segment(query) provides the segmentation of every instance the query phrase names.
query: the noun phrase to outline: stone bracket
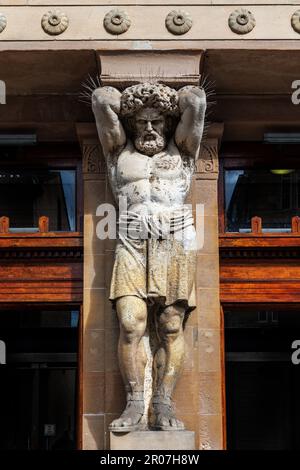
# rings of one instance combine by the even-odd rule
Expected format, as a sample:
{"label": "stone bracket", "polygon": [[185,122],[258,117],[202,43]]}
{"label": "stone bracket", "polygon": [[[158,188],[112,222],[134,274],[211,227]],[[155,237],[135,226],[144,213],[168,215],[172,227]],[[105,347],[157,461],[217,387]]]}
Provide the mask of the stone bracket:
{"label": "stone bracket", "polygon": [[204,55],[202,51],[190,51],[192,50],[178,51],[98,51],[98,66],[101,71],[100,75],[101,83],[105,86],[114,86],[122,89],[128,86],[144,81],[158,81],[175,88],[185,85],[199,85],[203,59]]}

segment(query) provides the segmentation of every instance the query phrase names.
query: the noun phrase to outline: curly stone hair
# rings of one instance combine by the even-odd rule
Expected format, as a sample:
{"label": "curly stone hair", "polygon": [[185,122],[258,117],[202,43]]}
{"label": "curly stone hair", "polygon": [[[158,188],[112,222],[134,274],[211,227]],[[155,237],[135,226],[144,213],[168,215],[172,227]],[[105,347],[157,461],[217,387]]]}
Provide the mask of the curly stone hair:
{"label": "curly stone hair", "polygon": [[127,88],[123,91],[121,98],[121,116],[127,118],[131,117],[144,107],[149,107],[154,108],[167,115],[176,117],[179,113],[178,104],[178,95],[176,90],[162,84],[141,83]]}

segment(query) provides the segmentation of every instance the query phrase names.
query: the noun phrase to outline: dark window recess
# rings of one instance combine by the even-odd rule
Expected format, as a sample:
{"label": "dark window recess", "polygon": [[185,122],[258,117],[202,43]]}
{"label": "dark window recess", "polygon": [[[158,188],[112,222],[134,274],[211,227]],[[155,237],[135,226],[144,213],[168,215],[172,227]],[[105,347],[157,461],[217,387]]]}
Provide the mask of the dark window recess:
{"label": "dark window recess", "polygon": [[257,216],[262,217],[263,231],[281,231],[286,232],[290,231],[292,216],[300,216],[300,170],[253,169],[245,170],[225,170],[225,205],[227,225],[226,231],[231,232],[246,232],[250,231],[252,217]]}
{"label": "dark window recess", "polygon": [[47,353],[56,351],[70,353],[76,352],[72,348],[76,347],[77,332],[79,313],[77,310],[71,310],[65,311],[61,310],[53,311],[46,310],[46,311],[35,310],[31,311],[0,311],[1,340],[5,341],[7,348],[8,360],[13,354],[42,352]]}
{"label": "dark window recess", "polygon": [[79,310],[48,310],[0,311],[0,329],[1,339],[6,345],[7,359],[6,364],[0,366],[0,414],[1,418],[0,439],[0,450],[61,450],[76,449],[76,411],[78,372],[77,364],[78,342],[78,330]]}
{"label": "dark window recess", "polygon": [[240,450],[286,450],[299,449],[300,441],[299,421],[300,417],[300,403],[298,398],[300,385],[300,366],[292,364],[292,344],[294,340],[300,339],[300,310],[292,310],[260,309],[241,306],[233,309],[228,308],[224,310],[225,322],[226,380],[226,399],[227,445],[229,449]]}
{"label": "dark window recess", "polygon": [[75,170],[29,170],[27,171],[11,170],[0,171],[0,216],[7,216],[10,220],[10,227],[13,229],[33,229],[38,227],[38,220],[40,216],[45,216],[49,217],[49,231],[76,231],[76,174]]}

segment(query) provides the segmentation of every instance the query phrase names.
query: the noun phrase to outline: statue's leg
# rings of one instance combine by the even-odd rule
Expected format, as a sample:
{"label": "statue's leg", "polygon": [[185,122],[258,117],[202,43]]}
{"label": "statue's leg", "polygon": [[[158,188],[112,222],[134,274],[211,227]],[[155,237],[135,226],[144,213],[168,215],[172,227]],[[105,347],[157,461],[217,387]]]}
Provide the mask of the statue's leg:
{"label": "statue's leg", "polygon": [[119,358],[119,363],[127,394],[127,402],[125,410],[120,417],[111,423],[110,429],[115,432],[123,432],[136,429],[144,413],[144,371],[146,363],[146,357],[142,339],[145,332],[147,321],[147,306],[145,301],[135,296],[125,296],[120,298],[116,302],[116,307],[120,325],[120,333],[118,350]]}
{"label": "statue's leg", "polygon": [[165,308],[157,318],[157,331],[160,343],[154,359],[155,388],[152,400],[152,408],[153,412],[152,423],[155,428],[164,430],[175,429],[184,429],[183,423],[176,418],[171,399],[173,391],[182,368],[184,357],[184,347],[183,324],[185,309],[179,305],[174,305]]}

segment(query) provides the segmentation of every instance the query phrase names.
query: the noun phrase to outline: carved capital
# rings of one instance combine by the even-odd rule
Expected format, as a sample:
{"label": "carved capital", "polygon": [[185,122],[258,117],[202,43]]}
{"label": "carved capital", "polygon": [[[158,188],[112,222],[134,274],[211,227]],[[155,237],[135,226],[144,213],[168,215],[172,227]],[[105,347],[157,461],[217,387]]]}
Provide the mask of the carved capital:
{"label": "carved capital", "polygon": [[196,179],[218,179],[219,169],[219,150],[224,128],[223,123],[212,123],[208,131],[208,137],[203,141],[201,145],[199,154],[199,158],[196,163]]}
{"label": "carved capital", "polygon": [[106,172],[105,162],[100,143],[98,139],[96,127],[94,124],[84,123],[78,123],[76,127],[78,139],[81,147],[83,160],[82,163],[82,169],[84,177],[89,179],[89,174],[93,178],[99,176],[101,179]]}
{"label": "carved capital", "polygon": [[196,179],[217,179],[219,171],[218,158],[218,143],[217,139],[208,139],[201,144],[200,155],[196,165]]}
{"label": "carved capital", "polygon": [[90,141],[84,141],[82,146],[83,154],[83,174],[98,174],[105,173],[105,168],[104,161],[102,155],[100,144],[94,141],[88,142]]}

